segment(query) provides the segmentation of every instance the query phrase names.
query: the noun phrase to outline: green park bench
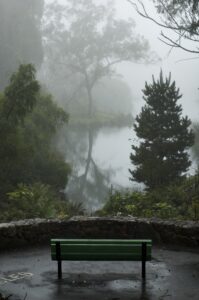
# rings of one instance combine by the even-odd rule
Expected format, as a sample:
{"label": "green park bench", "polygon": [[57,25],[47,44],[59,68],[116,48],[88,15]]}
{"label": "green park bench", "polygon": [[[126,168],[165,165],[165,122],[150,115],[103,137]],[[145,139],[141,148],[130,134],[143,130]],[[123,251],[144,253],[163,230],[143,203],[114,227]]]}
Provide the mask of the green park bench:
{"label": "green park bench", "polygon": [[128,239],[51,239],[51,259],[58,262],[58,278],[61,279],[62,277],[62,261],[127,261],[142,261],[142,278],[145,279],[146,271],[146,261],[151,260],[151,255],[152,241],[147,239],[140,240]]}

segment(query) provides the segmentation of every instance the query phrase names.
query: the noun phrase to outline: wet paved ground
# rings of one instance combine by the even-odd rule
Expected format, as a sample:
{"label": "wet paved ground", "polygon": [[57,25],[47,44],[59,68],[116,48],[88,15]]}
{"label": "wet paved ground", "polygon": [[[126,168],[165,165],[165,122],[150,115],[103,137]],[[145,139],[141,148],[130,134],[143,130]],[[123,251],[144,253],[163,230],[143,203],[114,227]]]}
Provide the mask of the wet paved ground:
{"label": "wet paved ground", "polygon": [[49,247],[37,249],[0,254],[0,292],[6,295],[13,294],[14,296],[8,299],[33,300],[90,300],[142,300],[168,300],[172,299],[176,300],[199,299],[199,253],[195,253],[182,251],[175,251],[153,248],[153,260],[147,263],[147,278],[144,284],[141,279],[141,262],[63,262],[63,280],[57,280],[57,263],[51,261]]}

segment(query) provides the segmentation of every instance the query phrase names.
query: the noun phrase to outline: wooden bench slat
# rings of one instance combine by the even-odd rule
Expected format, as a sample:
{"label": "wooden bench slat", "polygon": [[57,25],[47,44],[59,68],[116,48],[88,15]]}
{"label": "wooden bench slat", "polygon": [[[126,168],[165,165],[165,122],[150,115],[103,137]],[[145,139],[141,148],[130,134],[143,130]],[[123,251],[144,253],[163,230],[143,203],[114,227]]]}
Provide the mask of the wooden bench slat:
{"label": "wooden bench slat", "polygon": [[[72,251],[71,249],[68,251],[62,251],[61,249],[61,255],[64,256],[65,256],[70,253],[74,253],[74,254],[78,253],[82,253],[82,255],[86,254],[89,253],[87,254],[99,253],[103,254],[104,253],[108,253],[114,255],[115,253],[119,253],[125,255],[125,254],[134,255],[140,255],[141,253],[141,251],[119,251],[117,250],[111,251],[104,249],[103,251],[99,251],[97,248],[95,251],[89,251],[91,250],[85,251],[81,251],[81,249],[75,249],[75,251]],[[54,250],[52,253],[52,256],[56,256],[56,252]],[[151,256],[151,251],[147,251],[147,255],[150,256]]]}
{"label": "wooden bench slat", "polygon": [[[95,251],[95,249],[98,249],[103,251],[104,249],[108,249],[111,251],[117,250],[124,251],[135,251],[133,250],[139,251],[141,247],[141,245],[140,244],[130,245],[132,244],[127,245],[123,245],[117,244],[116,245],[112,244],[107,244],[109,245],[103,244],[89,244],[91,245],[85,244],[79,244],[73,245],[75,244],[62,245],[61,243],[61,248],[63,251],[72,249],[73,250],[75,251],[77,249],[82,249],[82,251],[86,251],[88,250]],[[51,249],[52,251],[56,249],[56,245],[54,243],[51,247]],[[147,248],[148,252],[151,248],[151,245],[147,245]]]}
{"label": "wooden bench slat", "polygon": [[51,244],[56,244],[54,243],[59,242],[62,244],[140,244],[144,242],[145,242],[148,244],[152,244],[152,241],[148,239],[144,239],[142,240],[138,239],[134,240],[130,239],[51,239]]}
{"label": "wooden bench slat", "polygon": [[[139,252],[133,252],[125,251],[127,252],[116,251],[112,252],[108,251],[104,251],[98,252],[100,251],[96,251],[90,252],[92,251],[83,252],[79,250],[79,252],[77,251],[61,252],[61,256],[63,260],[64,259],[69,255],[72,253],[74,255],[79,255],[81,261],[81,257],[85,256],[86,255],[93,255],[95,254],[111,256],[112,255],[113,257],[117,255],[119,253],[121,255],[128,255],[130,257],[140,257],[141,255],[141,251]],[[52,259],[56,259],[56,252],[53,252],[52,255]],[[151,258],[151,253],[148,253],[146,254],[148,258]]]}
{"label": "wooden bench slat", "polygon": [[[127,253],[122,253],[124,254],[118,253],[113,254],[109,253],[89,253],[85,254],[79,253],[68,253],[66,256],[62,255],[61,256],[61,260],[70,261],[140,261],[142,260],[142,256],[141,254],[137,255],[131,255]],[[147,255],[146,260],[150,260],[150,256],[148,256]],[[55,257],[54,255],[53,260],[56,260],[56,256]]]}

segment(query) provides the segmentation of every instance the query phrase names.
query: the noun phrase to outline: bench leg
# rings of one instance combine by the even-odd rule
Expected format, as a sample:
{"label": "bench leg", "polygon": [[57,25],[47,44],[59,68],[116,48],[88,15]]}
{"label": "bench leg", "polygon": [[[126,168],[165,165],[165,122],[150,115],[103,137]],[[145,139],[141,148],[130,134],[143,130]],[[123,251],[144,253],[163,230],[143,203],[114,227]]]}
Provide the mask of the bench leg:
{"label": "bench leg", "polygon": [[58,261],[58,279],[61,279],[62,277],[62,261]]}
{"label": "bench leg", "polygon": [[146,277],[146,262],[144,261],[142,261],[142,278],[145,279]]}
{"label": "bench leg", "polygon": [[62,268],[61,253],[61,247],[60,242],[56,242],[56,257],[58,264],[58,278],[61,279],[62,277]]}
{"label": "bench leg", "polygon": [[145,279],[146,277],[146,260],[147,246],[146,242],[143,242],[142,245],[142,279]]}

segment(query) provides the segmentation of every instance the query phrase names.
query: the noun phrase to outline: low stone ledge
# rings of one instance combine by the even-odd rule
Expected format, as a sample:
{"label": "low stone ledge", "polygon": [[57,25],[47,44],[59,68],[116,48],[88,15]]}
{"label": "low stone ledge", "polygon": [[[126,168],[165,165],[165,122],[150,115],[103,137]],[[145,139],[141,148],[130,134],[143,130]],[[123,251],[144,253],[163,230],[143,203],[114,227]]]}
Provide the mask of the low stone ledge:
{"label": "low stone ledge", "polygon": [[68,238],[136,238],[148,238],[152,239],[154,244],[191,247],[199,249],[199,222],[188,221],[184,222],[178,221],[167,221],[155,219],[141,219],[129,217],[120,218],[116,217],[105,217],[101,218],[97,217],[74,217],[70,219],[63,221],[55,219],[32,219],[0,224],[0,249],[4,250],[34,245],[49,244],[50,238],[59,238],[63,237]]}

